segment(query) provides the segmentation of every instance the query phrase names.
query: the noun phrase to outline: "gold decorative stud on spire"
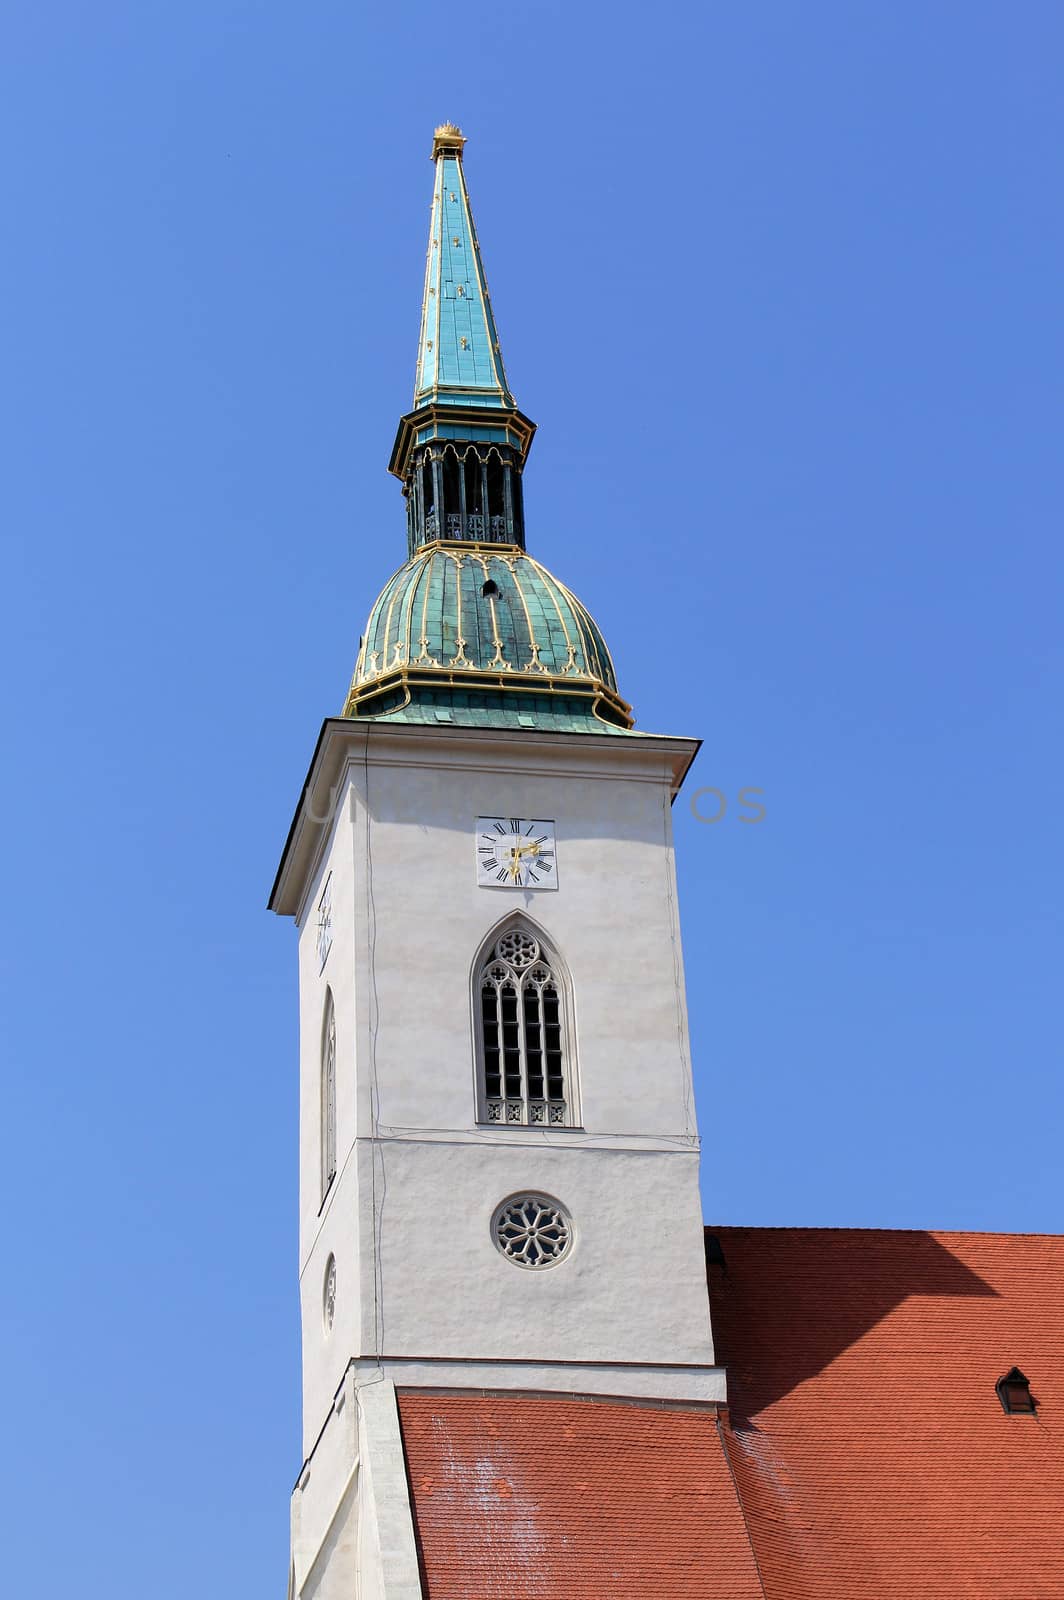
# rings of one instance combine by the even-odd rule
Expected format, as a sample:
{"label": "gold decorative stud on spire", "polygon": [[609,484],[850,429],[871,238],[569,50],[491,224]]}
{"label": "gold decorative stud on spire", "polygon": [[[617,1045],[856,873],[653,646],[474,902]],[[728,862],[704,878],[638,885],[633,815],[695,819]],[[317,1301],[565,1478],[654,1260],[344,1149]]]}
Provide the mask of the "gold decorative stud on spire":
{"label": "gold decorative stud on spire", "polygon": [[463,146],[466,141],[459,127],[452,122],[447,122],[435,128],[433,141],[432,156],[433,162],[442,154],[452,154],[461,157]]}

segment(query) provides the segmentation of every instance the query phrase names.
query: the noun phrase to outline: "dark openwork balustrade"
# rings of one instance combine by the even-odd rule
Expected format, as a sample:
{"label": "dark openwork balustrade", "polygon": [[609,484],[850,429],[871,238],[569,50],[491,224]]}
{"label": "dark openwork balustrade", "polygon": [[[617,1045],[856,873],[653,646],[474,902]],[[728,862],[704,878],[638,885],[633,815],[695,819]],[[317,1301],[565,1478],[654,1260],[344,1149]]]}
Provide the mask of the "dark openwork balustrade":
{"label": "dark openwork balustrade", "polygon": [[411,555],[419,545],[440,539],[524,546],[523,510],[520,465],[514,453],[504,445],[431,446],[422,450],[413,460],[405,487],[408,512],[408,542]]}

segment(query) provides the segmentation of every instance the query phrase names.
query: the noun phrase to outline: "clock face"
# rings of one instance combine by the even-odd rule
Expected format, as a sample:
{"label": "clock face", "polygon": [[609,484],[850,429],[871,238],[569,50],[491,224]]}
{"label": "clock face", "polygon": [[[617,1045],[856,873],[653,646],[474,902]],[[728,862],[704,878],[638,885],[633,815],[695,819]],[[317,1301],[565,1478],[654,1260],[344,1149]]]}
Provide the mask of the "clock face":
{"label": "clock face", "polygon": [[553,820],[485,816],[477,819],[475,839],[478,883],[481,887],[531,889],[558,889],[555,826]]}

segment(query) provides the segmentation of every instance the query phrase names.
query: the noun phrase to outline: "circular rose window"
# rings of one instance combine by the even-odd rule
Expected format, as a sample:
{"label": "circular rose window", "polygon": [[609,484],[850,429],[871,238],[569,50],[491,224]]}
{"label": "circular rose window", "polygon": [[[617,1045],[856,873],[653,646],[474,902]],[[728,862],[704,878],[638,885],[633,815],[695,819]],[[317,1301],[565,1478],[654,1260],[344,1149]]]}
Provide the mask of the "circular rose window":
{"label": "circular rose window", "polygon": [[554,1265],[568,1253],[572,1245],[573,1231],[571,1219],[559,1202],[543,1194],[527,1193],[510,1197],[497,1208],[492,1221],[492,1236],[499,1251],[517,1265],[528,1268],[544,1268]]}

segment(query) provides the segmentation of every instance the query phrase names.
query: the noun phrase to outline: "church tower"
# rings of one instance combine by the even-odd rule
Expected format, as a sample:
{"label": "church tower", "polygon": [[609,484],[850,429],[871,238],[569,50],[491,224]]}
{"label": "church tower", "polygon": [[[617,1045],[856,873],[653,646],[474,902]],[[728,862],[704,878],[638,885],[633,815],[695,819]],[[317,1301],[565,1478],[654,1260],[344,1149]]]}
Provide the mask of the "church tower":
{"label": "church tower", "polygon": [[695,740],[636,732],[603,636],[585,606],[534,557],[535,506],[526,520],[521,477],[535,429],[510,392],[465,181],[461,131],[448,123],[433,138],[434,185],[413,405],[400,422],[390,462],[406,503],[406,558],[372,604],[342,715],[323,723],[269,903],[298,926],[300,1031],[299,1272],[302,1318],[304,1464],[293,1496],[290,1594],[304,1600],[378,1595],[412,1600],[421,1594],[396,1396],[408,1390],[599,1396],[700,1404],[724,1399],[710,1328],[670,807],[698,747]]}

